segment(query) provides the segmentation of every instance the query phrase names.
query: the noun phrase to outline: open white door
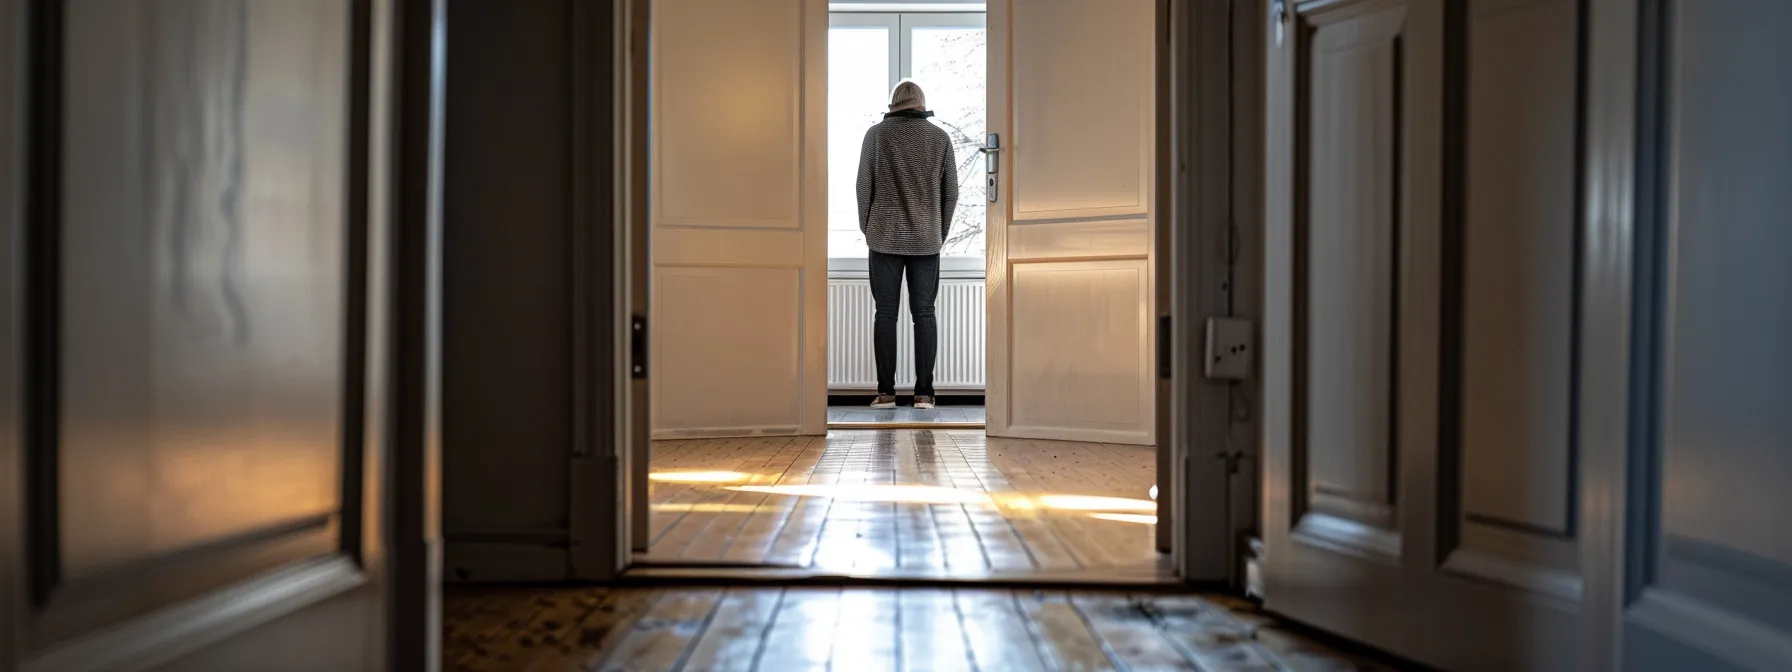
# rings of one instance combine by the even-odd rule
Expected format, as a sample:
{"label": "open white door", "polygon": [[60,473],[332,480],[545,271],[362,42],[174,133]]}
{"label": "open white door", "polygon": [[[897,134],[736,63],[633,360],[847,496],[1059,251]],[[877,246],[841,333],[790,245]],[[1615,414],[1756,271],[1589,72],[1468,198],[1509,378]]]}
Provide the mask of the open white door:
{"label": "open white door", "polygon": [[828,16],[825,0],[655,0],[651,15],[649,196],[652,227],[648,374],[653,435],[658,438],[823,434],[826,420],[826,67]]}
{"label": "open white door", "polygon": [[1574,440],[1576,240],[1578,5],[1572,0],[1471,0],[1457,17],[1432,0],[1276,2],[1269,29],[1264,358],[1264,598],[1270,610],[1446,670],[1594,670],[1581,664],[1583,589],[1580,466]]}
{"label": "open white door", "polygon": [[988,5],[990,151],[985,152],[994,201],[987,205],[987,430],[993,436],[1153,445],[1156,438],[1154,213],[1156,10],[1153,0],[991,0]]}

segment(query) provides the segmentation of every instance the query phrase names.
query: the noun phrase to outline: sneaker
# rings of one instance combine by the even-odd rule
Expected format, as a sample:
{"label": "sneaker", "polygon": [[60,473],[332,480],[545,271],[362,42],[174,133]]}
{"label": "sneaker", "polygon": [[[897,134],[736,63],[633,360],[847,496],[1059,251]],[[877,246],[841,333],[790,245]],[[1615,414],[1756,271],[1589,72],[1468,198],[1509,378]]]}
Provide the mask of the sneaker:
{"label": "sneaker", "polygon": [[917,395],[914,402],[914,408],[923,410],[936,408],[933,396]]}
{"label": "sneaker", "polygon": [[872,409],[892,409],[896,407],[896,399],[894,395],[878,395],[871,404]]}

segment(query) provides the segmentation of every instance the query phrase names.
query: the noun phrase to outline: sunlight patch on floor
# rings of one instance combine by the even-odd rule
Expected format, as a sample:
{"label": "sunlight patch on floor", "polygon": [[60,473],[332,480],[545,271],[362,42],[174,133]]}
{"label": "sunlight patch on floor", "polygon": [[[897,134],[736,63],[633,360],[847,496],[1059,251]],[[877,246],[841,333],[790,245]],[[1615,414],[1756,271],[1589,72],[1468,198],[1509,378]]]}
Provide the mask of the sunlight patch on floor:
{"label": "sunlight patch on floor", "polygon": [[[925,504],[953,504],[999,506],[1006,509],[1024,511],[1125,512],[1154,512],[1157,505],[1152,501],[1124,498],[1061,494],[1037,495],[995,494],[930,485],[854,484],[793,484],[789,485],[756,485],[728,486],[726,490],[782,496],[809,497],[847,501]],[[1155,523],[1155,517],[1111,513],[1106,516],[1091,516],[1099,519],[1126,522],[1141,522],[1141,518],[1149,517]]]}
{"label": "sunlight patch on floor", "polygon": [[935,504],[991,504],[991,498],[985,493],[955,489],[941,486],[858,484],[843,485],[827,484],[797,484],[799,485],[735,486],[726,489],[736,491],[853,501]]}
{"label": "sunlight patch on floor", "polygon": [[1089,517],[1096,519],[1109,521],[1146,524],[1156,524],[1158,517],[1154,515],[1142,514],[1108,513],[1089,513]]}
{"label": "sunlight patch on floor", "polygon": [[1049,494],[1036,497],[1036,501],[1043,508],[1059,510],[1094,511],[1156,511],[1156,503],[1151,501],[1112,497]]}
{"label": "sunlight patch on floor", "polygon": [[649,479],[654,481],[678,483],[736,483],[750,480],[755,475],[746,473],[730,471],[693,471],[691,472],[657,472],[649,474]]}

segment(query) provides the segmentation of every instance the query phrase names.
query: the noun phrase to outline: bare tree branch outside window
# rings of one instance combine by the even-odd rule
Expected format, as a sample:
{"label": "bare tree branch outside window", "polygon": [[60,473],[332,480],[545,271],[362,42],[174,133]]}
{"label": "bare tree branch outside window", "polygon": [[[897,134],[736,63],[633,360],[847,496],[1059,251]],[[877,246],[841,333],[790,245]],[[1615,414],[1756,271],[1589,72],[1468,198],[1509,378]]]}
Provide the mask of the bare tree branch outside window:
{"label": "bare tree branch outside window", "polygon": [[984,252],[987,194],[980,150],[985,141],[987,88],[986,49],[986,32],[980,29],[945,29],[941,30],[917,30],[915,36],[914,78],[927,92],[930,106],[935,112],[934,120],[951,138],[958,163],[960,190],[959,204],[942,251],[943,256],[982,256]]}

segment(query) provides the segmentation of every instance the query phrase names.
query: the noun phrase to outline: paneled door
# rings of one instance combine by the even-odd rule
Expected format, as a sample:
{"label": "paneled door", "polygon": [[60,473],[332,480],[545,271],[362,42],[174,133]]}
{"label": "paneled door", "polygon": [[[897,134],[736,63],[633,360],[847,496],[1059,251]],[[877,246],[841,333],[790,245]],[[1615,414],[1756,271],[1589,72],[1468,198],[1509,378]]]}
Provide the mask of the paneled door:
{"label": "paneled door", "polygon": [[1156,61],[1156,5],[1150,0],[991,0],[988,5],[989,145],[985,151],[987,190],[987,432],[992,436],[1152,445],[1155,441],[1155,274],[1153,265]]}
{"label": "paneled door", "polygon": [[659,0],[652,4],[649,96],[651,259],[648,374],[653,435],[661,438],[818,434],[825,432],[826,395],[827,185],[826,66],[828,17],[825,0]]}
{"label": "paneled door", "polygon": [[413,141],[431,129],[430,78],[432,5],[381,0],[0,2],[0,298],[0,514],[0,669],[29,671],[142,670],[424,670],[436,640],[427,610],[436,580],[427,502],[429,333],[427,189],[388,189],[396,173],[410,186],[424,185],[428,142],[396,142],[386,131],[399,116]]}
{"label": "paneled door", "polygon": [[1582,585],[1579,469],[1574,430],[1578,146],[1579,8],[1576,0],[1466,0],[1456,5],[1428,0],[1315,0],[1264,3],[1270,9],[1264,341],[1264,598],[1274,611],[1434,666],[1454,670],[1581,670]]}

